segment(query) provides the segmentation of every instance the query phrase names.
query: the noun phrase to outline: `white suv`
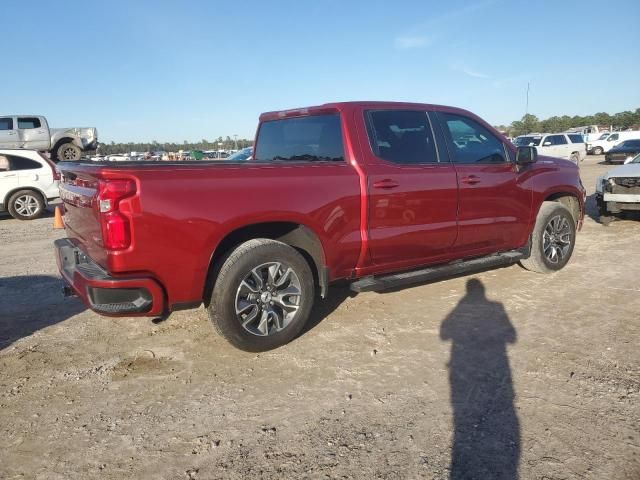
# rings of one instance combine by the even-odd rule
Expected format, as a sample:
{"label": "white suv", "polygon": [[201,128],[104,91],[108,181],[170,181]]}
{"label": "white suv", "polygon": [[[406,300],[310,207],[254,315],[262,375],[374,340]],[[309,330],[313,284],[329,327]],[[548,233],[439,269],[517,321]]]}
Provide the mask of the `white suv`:
{"label": "white suv", "polygon": [[539,154],[549,156],[567,159],[577,164],[586,158],[586,147],[582,135],[577,133],[569,133],[547,134],[532,133],[527,135],[521,135],[514,140],[515,146],[535,146]]}
{"label": "white suv", "polygon": [[46,207],[49,200],[56,199],[59,195],[58,187],[60,176],[54,163],[36,151],[28,150],[6,150],[0,149],[0,212],[8,211],[15,219],[28,220],[38,218]]}

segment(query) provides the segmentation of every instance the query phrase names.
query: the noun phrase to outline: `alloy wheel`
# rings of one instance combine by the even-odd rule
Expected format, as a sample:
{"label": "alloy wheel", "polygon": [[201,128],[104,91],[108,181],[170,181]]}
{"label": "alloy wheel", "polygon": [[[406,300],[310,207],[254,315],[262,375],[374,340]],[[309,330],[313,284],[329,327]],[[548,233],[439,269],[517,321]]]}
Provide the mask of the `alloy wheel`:
{"label": "alloy wheel", "polygon": [[546,258],[550,263],[557,264],[561,262],[568,255],[572,242],[572,233],[569,221],[565,216],[557,215],[550,219],[545,228],[543,234],[543,251]]}
{"label": "alloy wheel", "polygon": [[288,326],[296,315],[302,300],[302,290],[300,281],[295,271],[289,266],[280,262],[269,262],[256,267],[246,274],[237,290],[235,300],[235,311],[238,319],[245,330],[254,335],[261,336],[268,336],[280,332]]}
{"label": "alloy wheel", "polygon": [[38,212],[39,206],[38,199],[31,195],[22,195],[15,200],[15,211],[20,215],[25,217],[29,217],[34,215]]}

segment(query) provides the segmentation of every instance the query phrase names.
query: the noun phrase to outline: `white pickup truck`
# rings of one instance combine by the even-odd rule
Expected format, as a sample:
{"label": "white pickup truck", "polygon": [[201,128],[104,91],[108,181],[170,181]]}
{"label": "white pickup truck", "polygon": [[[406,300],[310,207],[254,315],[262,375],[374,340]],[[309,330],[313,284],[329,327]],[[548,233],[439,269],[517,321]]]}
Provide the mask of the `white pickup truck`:
{"label": "white pickup truck", "polygon": [[26,149],[50,152],[52,160],[80,160],[83,151],[96,150],[98,143],[97,129],[92,127],[60,128],[49,128],[47,120],[44,116],[26,115],[9,115],[0,117],[0,149]]}

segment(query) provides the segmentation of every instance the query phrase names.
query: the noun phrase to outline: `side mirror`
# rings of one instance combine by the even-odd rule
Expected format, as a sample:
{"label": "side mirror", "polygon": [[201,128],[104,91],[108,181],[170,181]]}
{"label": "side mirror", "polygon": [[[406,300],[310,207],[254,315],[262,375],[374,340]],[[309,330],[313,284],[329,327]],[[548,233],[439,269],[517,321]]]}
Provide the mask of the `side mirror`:
{"label": "side mirror", "polygon": [[551,142],[549,141],[545,142],[544,141],[543,146],[550,146],[551,144]]}
{"label": "side mirror", "polygon": [[531,164],[536,162],[538,154],[536,147],[526,146],[518,147],[516,151],[516,164],[521,166]]}

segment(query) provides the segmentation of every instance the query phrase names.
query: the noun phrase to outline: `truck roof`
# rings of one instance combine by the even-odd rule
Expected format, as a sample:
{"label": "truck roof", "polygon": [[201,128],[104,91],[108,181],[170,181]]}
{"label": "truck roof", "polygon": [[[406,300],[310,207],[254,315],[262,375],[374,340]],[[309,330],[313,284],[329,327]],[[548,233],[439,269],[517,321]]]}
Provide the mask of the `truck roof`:
{"label": "truck roof", "polygon": [[369,108],[391,108],[395,109],[404,108],[414,109],[418,108],[423,109],[454,112],[462,113],[475,118],[480,118],[471,112],[460,108],[434,104],[428,104],[412,102],[378,101],[348,101],[346,102],[333,102],[320,105],[305,107],[276,111],[265,112],[260,115],[260,121],[266,121],[298,116],[315,115],[326,113],[335,113],[340,112],[346,109],[362,107]]}

